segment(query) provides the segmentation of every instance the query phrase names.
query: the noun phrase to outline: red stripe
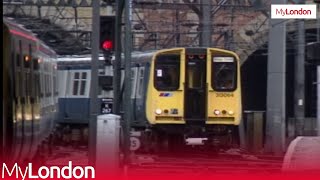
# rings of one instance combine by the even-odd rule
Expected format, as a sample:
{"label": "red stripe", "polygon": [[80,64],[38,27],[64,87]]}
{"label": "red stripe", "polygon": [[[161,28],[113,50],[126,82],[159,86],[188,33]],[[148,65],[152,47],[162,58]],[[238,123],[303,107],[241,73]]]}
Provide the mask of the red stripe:
{"label": "red stripe", "polygon": [[10,31],[11,33],[25,38],[33,41],[37,41],[37,39],[35,37],[31,36],[19,31],[13,30],[11,29]]}

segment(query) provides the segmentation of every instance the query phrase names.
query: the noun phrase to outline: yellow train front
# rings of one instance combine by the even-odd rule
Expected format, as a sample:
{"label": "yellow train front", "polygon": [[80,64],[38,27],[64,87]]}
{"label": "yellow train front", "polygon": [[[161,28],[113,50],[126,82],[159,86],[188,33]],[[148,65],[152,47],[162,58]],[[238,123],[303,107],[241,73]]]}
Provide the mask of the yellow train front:
{"label": "yellow train front", "polygon": [[238,56],[233,52],[226,50],[214,48],[175,48],[161,50],[146,54],[133,56],[132,78],[133,82],[132,104],[134,108],[133,114],[134,120],[131,125],[136,130],[142,130],[147,137],[142,138],[144,143],[149,142],[167,141],[171,144],[179,144],[183,139],[193,137],[202,137],[208,139],[207,144],[226,144],[226,141],[231,142],[237,134],[237,128],[241,120],[241,99],[240,66]]}

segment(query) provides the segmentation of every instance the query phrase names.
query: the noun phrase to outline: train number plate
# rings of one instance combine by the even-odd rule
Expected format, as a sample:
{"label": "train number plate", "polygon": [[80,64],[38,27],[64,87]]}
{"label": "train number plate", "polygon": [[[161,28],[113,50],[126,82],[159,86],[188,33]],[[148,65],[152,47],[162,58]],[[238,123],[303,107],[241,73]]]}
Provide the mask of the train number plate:
{"label": "train number plate", "polygon": [[234,97],[233,93],[216,93],[216,97]]}

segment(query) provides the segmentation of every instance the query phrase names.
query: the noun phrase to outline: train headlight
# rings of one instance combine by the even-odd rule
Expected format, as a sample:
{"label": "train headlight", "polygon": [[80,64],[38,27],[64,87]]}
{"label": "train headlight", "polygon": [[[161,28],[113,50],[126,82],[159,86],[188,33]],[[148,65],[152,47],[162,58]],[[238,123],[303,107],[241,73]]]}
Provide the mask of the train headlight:
{"label": "train headlight", "polygon": [[230,115],[234,115],[234,112],[232,111],[228,111],[229,116]]}
{"label": "train headlight", "polygon": [[218,110],[214,110],[214,114],[217,115],[221,114],[220,113],[220,111]]}
{"label": "train headlight", "polygon": [[156,109],[155,112],[158,116],[159,115],[162,113],[162,110],[160,109]]}

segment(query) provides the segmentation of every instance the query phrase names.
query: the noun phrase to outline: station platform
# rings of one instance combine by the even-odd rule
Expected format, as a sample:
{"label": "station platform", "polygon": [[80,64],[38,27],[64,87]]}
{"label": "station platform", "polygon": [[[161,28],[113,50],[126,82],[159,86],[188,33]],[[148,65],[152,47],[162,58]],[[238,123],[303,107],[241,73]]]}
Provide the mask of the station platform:
{"label": "station platform", "polygon": [[286,153],[283,164],[282,169],[283,172],[312,172],[319,173],[320,171],[320,138],[319,136],[309,137],[303,136],[299,136],[291,142]]}

